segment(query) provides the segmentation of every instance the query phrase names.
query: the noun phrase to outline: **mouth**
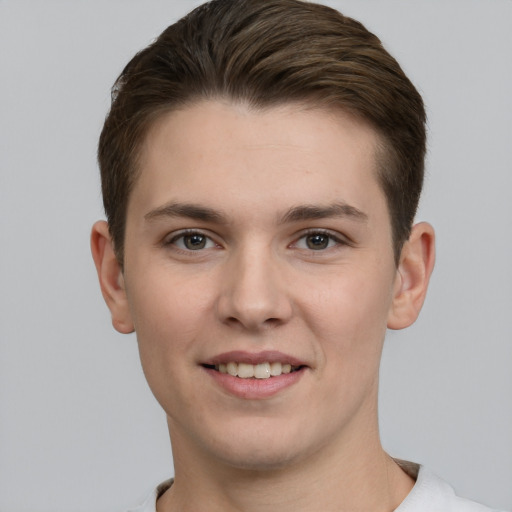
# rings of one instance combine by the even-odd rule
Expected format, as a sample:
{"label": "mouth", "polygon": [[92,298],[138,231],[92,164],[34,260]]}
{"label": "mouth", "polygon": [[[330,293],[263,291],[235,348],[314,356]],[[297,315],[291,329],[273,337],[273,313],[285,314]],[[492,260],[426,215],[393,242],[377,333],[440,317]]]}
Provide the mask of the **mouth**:
{"label": "mouth", "polygon": [[271,362],[269,361],[255,364],[233,361],[216,364],[203,364],[202,366],[208,369],[217,371],[222,374],[227,374],[242,379],[268,379],[295,372],[300,370],[306,366],[302,365],[292,365],[291,363]]}
{"label": "mouth", "polygon": [[256,353],[240,350],[223,353],[200,363],[203,368],[218,386],[230,395],[245,400],[265,400],[277,395],[294,386],[300,382],[310,368],[305,361],[278,351],[267,350]]}

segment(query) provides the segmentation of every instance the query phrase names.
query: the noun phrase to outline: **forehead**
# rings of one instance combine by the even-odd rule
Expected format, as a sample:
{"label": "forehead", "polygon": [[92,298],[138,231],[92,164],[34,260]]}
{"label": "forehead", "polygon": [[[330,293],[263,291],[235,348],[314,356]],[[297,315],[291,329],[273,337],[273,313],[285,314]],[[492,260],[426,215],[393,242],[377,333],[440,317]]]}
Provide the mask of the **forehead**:
{"label": "forehead", "polygon": [[140,160],[140,175],[134,189],[132,202],[145,203],[146,208],[153,208],[170,200],[213,203],[224,202],[226,206],[260,207],[264,198],[268,209],[277,208],[287,198],[290,202],[303,203],[321,203],[345,201],[360,208],[369,208],[376,198],[384,202],[377,180],[376,150],[379,136],[368,124],[343,112],[307,108],[303,105],[291,104],[259,110],[250,109],[247,105],[215,101],[203,101],[163,115],[151,127],[147,135]]}

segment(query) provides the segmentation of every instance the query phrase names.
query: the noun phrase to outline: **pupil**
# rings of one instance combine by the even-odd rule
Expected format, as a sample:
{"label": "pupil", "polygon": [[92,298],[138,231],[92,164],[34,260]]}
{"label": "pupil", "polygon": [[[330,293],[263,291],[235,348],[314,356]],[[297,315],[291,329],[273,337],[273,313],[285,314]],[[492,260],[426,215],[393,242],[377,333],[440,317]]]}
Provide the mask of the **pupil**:
{"label": "pupil", "polygon": [[190,235],[185,237],[184,241],[187,248],[192,250],[196,250],[204,248],[206,244],[206,237],[202,235],[198,234],[194,235]]}
{"label": "pupil", "polygon": [[327,248],[329,242],[329,238],[327,235],[319,234],[315,234],[317,235],[312,235],[307,238],[307,242],[308,248],[315,250],[323,249]]}

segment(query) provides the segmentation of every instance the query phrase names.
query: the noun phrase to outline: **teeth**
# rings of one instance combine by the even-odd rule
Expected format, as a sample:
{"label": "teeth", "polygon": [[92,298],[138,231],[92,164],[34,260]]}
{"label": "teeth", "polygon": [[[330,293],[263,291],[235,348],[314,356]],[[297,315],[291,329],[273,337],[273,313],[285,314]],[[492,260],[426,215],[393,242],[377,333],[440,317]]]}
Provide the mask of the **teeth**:
{"label": "teeth", "polygon": [[221,373],[245,379],[249,378],[264,379],[290,373],[298,369],[300,367],[294,367],[290,364],[282,364],[279,362],[266,362],[255,365],[245,363],[230,362],[218,364],[215,368]]}
{"label": "teeth", "polygon": [[254,367],[254,376],[258,379],[266,379],[270,377],[271,376],[270,367],[270,363],[263,363],[255,366]]}
{"label": "teeth", "polygon": [[250,378],[254,377],[255,373],[255,369],[254,365],[242,363],[238,363],[238,371],[237,373],[238,377],[243,378]]}
{"label": "teeth", "polygon": [[227,373],[228,373],[233,376],[237,376],[238,372],[238,364],[234,362],[230,362],[228,363],[227,364]]}
{"label": "teeth", "polygon": [[275,362],[270,364],[270,372],[271,376],[279,376],[282,372],[282,364],[278,362]]}

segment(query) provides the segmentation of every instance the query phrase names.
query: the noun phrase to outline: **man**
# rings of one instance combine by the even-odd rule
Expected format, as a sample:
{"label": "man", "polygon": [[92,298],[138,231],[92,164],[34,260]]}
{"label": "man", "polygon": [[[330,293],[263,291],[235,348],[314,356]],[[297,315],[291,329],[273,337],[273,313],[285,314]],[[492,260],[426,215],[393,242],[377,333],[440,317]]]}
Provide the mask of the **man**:
{"label": "man", "polygon": [[380,445],[377,417],[378,371],[386,328],[402,329],[414,322],[421,309],[434,263],[434,231],[426,222],[412,226],[422,186],[425,148],[425,115],[421,97],[379,40],[358,23],[324,6],[292,0],[213,0],[165,30],[155,42],[132,59],[115,84],[112,105],[100,138],[99,157],[107,221],[94,224],[91,246],[102,289],[115,328],[123,334],[136,331],[143,369],[153,393],[167,414],[176,478],[161,485],[139,511],[246,511],[270,509],[284,511],[486,511],[485,507],[457,498],[449,486],[415,464],[393,460]]}

